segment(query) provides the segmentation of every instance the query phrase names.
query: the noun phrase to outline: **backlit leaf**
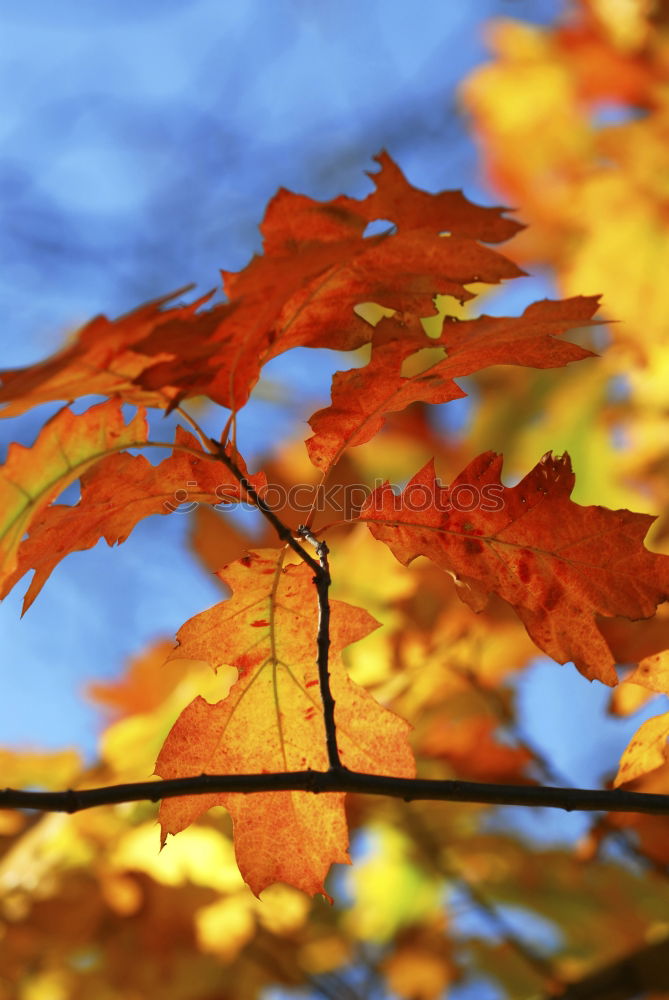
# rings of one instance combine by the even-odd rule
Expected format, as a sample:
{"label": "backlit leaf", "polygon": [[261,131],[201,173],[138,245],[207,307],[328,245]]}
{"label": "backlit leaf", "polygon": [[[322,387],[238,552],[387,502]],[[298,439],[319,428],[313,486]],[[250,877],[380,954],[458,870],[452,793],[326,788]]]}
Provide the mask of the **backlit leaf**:
{"label": "backlit leaf", "polygon": [[[122,452],[109,455],[81,475],[81,497],[76,505],[50,505],[34,518],[27,537],[19,547],[17,568],[6,578],[0,593],[3,598],[29,569],[36,570],[22,606],[24,611],[31,605],[56,565],[69,553],[93,547],[103,537],[110,546],[124,542],[139,521],[153,514],[172,514],[184,503],[192,509],[195,504],[225,505],[238,503],[245,499],[244,490],[224,464],[202,451],[196,438],[181,428],[177,428],[173,453],[155,467],[143,455],[135,456]],[[262,490],[265,485],[264,476],[247,476],[256,488]],[[234,458],[241,472],[248,474],[242,459],[235,453]]]}
{"label": "backlit leaf", "polygon": [[647,551],[642,542],[654,518],[645,515],[578,505],[569,499],[574,480],[568,456],[547,456],[515,487],[505,487],[500,480],[502,457],[491,452],[479,456],[446,488],[437,480],[432,462],[420,470],[398,497],[388,484],[377,488],[360,515],[375,536],[386,543],[401,562],[408,565],[417,555],[425,555],[455,577],[461,599],[478,611],[486,605],[490,593],[497,593],[512,605],[537,645],[560,663],[572,660],[585,676],[615,685],[614,657],[596,624],[596,615],[640,618],[653,616],[657,604],[669,598],[669,557]]}
{"label": "backlit leaf", "polygon": [[[598,304],[597,297],[580,297],[560,302],[542,301],[529,306],[520,318],[502,318],[483,316],[473,320],[446,324],[440,338],[428,338],[419,327],[408,329],[390,319],[381,320],[372,338],[372,358],[366,367],[335,374],[332,385],[332,406],[314,413],[309,422],[315,434],[306,443],[311,460],[325,472],[336,463],[346,448],[366,443],[379,431],[388,412],[400,410],[414,402],[444,403],[467,395],[453,380],[494,364],[510,364],[549,368],[593,356],[591,352],[573,343],[556,340],[557,336],[576,326],[590,325]],[[445,348],[448,356],[416,374],[406,377],[401,366],[415,352],[435,345]]]}
{"label": "backlit leaf", "polygon": [[[158,386],[155,391],[145,391],[135,381],[144,370],[173,355],[169,352],[170,344],[165,338],[177,319],[183,328],[194,332],[201,320],[195,315],[196,311],[210,296],[206,296],[188,305],[165,309],[161,308],[181,292],[176,292],[153,301],[114,321],[102,316],[96,318],[79,331],[73,344],[51,358],[30,367],[0,373],[0,403],[7,404],[0,411],[2,418],[17,415],[38,404],[61,400],[66,401],[93,394],[122,398],[126,402],[164,408],[169,406],[176,392],[166,385]],[[157,354],[150,349],[147,340],[156,339],[156,331],[160,334],[156,342]],[[214,309],[208,322],[218,315]]]}
{"label": "backlit leaf", "polygon": [[[225,699],[213,705],[198,697],[184,710],[168,737],[156,763],[156,773],[165,778],[204,773],[245,773],[328,768],[314,650],[318,612],[312,572],[305,564],[284,566],[284,553],[273,549],[251,552],[219,573],[233,591],[233,597],[185,623],[178,635],[179,645],[173,656],[208,661],[215,670],[225,664],[238,669],[238,679]],[[304,792],[269,792],[251,796],[240,794],[214,794],[165,800],[159,808],[163,842],[168,833],[177,833],[214,805],[224,805],[234,819],[236,856],[244,878],[256,894],[273,882],[284,881],[311,894],[324,892],[323,881],[331,864],[347,862],[347,836],[342,794],[315,795]],[[377,625],[367,612],[333,600],[330,636],[330,670],[341,759],[346,766],[374,773],[413,774],[406,723],[376,703],[369,694],[349,681],[339,655],[343,647],[367,635]]]}
{"label": "backlit leaf", "polygon": [[667,739],[669,735],[669,713],[660,716],[654,717],[644,722],[632,739],[623,753],[614,783],[615,787],[638,778],[663,766],[669,759],[669,750],[667,746]]}
{"label": "backlit leaf", "polygon": [[120,402],[110,401],[93,407],[82,415],[76,415],[64,408],[47,422],[31,448],[16,444],[10,446],[6,462],[0,471],[0,579],[3,584],[13,574],[17,564],[17,552],[25,533],[43,508],[70,484],[103,458],[127,448],[136,447],[147,441],[146,419],[140,410],[128,423],[124,422]]}

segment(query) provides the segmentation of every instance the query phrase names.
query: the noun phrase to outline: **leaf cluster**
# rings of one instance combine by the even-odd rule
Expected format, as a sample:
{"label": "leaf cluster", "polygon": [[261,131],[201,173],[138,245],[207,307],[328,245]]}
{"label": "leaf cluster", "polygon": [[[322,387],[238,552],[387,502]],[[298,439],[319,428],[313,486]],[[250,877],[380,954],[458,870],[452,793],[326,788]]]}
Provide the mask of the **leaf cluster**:
{"label": "leaf cluster", "polygon": [[[597,294],[534,302],[515,318],[475,314],[475,298],[524,273],[517,261],[493,248],[522,229],[499,208],[482,208],[453,190],[432,194],[413,188],[387,153],[381,153],[371,195],[320,202],[281,189],[269,204],[261,228],[264,251],[238,273],[223,272],[222,303],[207,295],[185,305],[169,295],[116,320],[96,317],[53,359],[0,375],[2,416],[14,416],[47,401],[68,404],[46,423],[31,448],[13,444],[0,474],[0,586],[3,597],[30,571],[26,611],[61,560],[71,552],[124,542],[144,517],[171,514],[185,488],[195,504],[193,548],[227,596],[137,659],[119,682],[94,691],[115,713],[102,738],[100,764],[87,771],[68,754],[48,760],[6,754],[6,782],[26,791],[6,792],[2,805],[35,805],[75,812],[94,802],[118,803],[113,809],[37,819],[2,812],[6,845],[0,868],[11,961],[2,974],[14,984],[30,966],[32,997],[54,986],[72,996],[194,996],[255,995],[273,981],[345,996],[353,968],[374,988],[405,997],[438,997],[472,966],[504,983],[511,995],[580,995],[570,987],[654,934],[660,960],[666,951],[666,715],[644,724],[623,755],[615,784],[636,782],[631,791],[591,793],[547,788],[566,783],[517,727],[512,680],[540,652],[614,689],[620,664],[635,664],[631,682],[665,692],[669,557],[643,545],[653,517],[573,500],[576,480],[569,454],[537,453],[511,486],[504,483],[502,455],[470,447],[484,437],[481,420],[496,406],[516,464],[519,430],[509,413],[516,391],[559,400],[559,387],[600,366]],[[303,346],[351,353],[355,367],[334,374],[330,402],[310,415],[306,448],[278,441],[263,468],[251,473],[237,446],[237,428],[270,360]],[[519,833],[490,831],[486,803],[521,802],[624,811],[597,819],[576,853],[560,848],[529,850]],[[334,518],[316,502],[305,512],[268,502],[270,486],[308,486],[316,499],[333,487],[365,486],[365,499]],[[482,418],[461,438],[437,432],[436,408],[466,396],[459,378],[476,387]],[[508,908],[530,909],[556,930],[547,946],[527,941],[505,917]],[[265,527],[255,543],[218,512],[243,501],[254,505]],[[457,931],[457,898],[484,915],[495,934]],[[154,438],[146,409],[177,416],[174,440]],[[226,411],[215,439],[194,418],[203,402]],[[327,876],[332,864],[348,863],[349,827],[362,857],[348,875]],[[133,801],[158,798],[163,851],[158,855],[150,807]],[[76,916],[46,945],[63,904]],[[612,841],[634,860],[628,866],[605,857]],[[77,480],[81,495],[74,505],[55,502]],[[554,44],[571,58],[578,43],[560,34]],[[143,958],[131,971],[125,957],[139,939]],[[72,401],[101,396],[82,412]],[[382,219],[386,231],[366,235]]]}

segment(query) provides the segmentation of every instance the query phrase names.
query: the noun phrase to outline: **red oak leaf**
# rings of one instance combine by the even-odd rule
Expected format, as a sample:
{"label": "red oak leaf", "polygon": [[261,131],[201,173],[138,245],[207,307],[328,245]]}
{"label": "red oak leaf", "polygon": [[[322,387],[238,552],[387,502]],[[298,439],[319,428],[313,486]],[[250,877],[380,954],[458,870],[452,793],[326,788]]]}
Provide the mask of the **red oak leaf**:
{"label": "red oak leaf", "polygon": [[423,554],[454,576],[460,597],[476,611],[483,609],[490,593],[496,593],[513,606],[535,644],[560,663],[572,660],[585,676],[613,685],[617,682],[612,652],[597,626],[597,615],[635,619],[653,616],[657,605],[669,598],[669,557],[647,551],[642,542],[654,518],[647,515],[577,505],[569,498],[575,481],[568,455],[553,457],[549,452],[517,486],[505,487],[500,480],[502,457],[489,451],[476,458],[447,488],[437,480],[432,461],[420,470],[398,497],[388,484],[378,488],[369,498],[359,517],[367,522],[374,536],[385,542],[404,565]]}
{"label": "red oak leaf", "polygon": [[503,242],[525,227],[517,221],[504,218],[505,209],[500,207],[484,207],[473,204],[459,191],[453,190],[432,194],[416,188],[407,181],[402,172],[387,153],[384,151],[374,158],[382,168],[377,172],[368,174],[374,183],[376,190],[360,202],[344,197],[337,199],[336,204],[342,210],[357,211],[367,222],[379,219],[392,220],[399,229],[428,229],[490,243]]}
{"label": "red oak leaf", "polygon": [[[281,190],[270,203],[261,227],[265,254],[255,257],[240,273],[222,272],[229,303],[198,312],[206,297],[188,306],[162,309],[169,298],[156,301],[114,322],[99,317],[82,330],[69,348],[47,361],[20,371],[5,372],[1,377],[0,400],[8,403],[5,415],[15,414],[39,402],[101,393],[172,410],[182,399],[202,394],[234,411],[245,404],[266,361],[293,347],[306,346],[351,350],[372,339],[373,327],[352,310],[359,303],[375,302],[399,312],[422,316],[434,313],[433,297],[442,292],[464,301],[474,296],[468,285],[476,282],[495,283],[524,273],[514,263],[476,240],[492,242],[508,238],[521,227],[502,216],[502,210],[476,207],[456,191],[430,195],[409,185],[387,154],[381,154],[381,172],[375,176],[376,193],[359,201],[342,197],[322,202]],[[398,231],[365,239],[364,230],[377,212],[398,225]]]}
{"label": "red oak leaf", "polygon": [[136,382],[143,371],[165,358],[174,357],[165,338],[166,333],[177,325],[183,343],[185,331],[190,330],[192,335],[203,322],[217,321],[221,307],[197,316],[195,311],[211,297],[207,295],[188,305],[163,310],[164,305],[187,289],[186,288],[150,302],[114,321],[99,315],[79,331],[73,344],[49,359],[27,368],[0,372],[0,403],[6,404],[0,413],[3,417],[14,416],[42,403],[61,400],[70,401],[86,395],[104,395],[121,398],[126,402],[162,408],[171,407],[177,391],[166,383],[158,384],[148,391]]}
{"label": "red oak leaf", "polygon": [[[332,385],[332,405],[313,414],[309,422],[315,434],[306,442],[311,461],[326,473],[337,462],[346,448],[366,443],[379,431],[388,412],[400,410],[414,402],[443,403],[467,395],[453,380],[495,364],[512,364],[546,368],[556,367],[592,356],[592,352],[573,343],[555,338],[572,328],[597,323],[591,318],[598,307],[597,296],[574,298],[556,302],[545,300],[529,306],[520,318],[501,318],[485,316],[465,322],[447,323],[439,340],[428,338],[415,323],[411,328],[393,319],[384,319],[377,325],[372,342],[372,356],[368,366],[334,374]],[[449,356],[412,376],[402,376],[402,364],[417,350],[437,346],[446,347]]]}

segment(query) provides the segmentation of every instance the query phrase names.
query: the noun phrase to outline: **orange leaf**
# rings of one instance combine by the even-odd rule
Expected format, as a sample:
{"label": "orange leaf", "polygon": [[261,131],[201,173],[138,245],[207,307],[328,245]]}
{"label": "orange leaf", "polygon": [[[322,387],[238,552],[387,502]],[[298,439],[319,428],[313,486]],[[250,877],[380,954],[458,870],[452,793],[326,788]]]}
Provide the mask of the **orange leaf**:
{"label": "orange leaf", "polygon": [[[402,409],[416,401],[443,403],[466,395],[452,380],[431,369],[409,378],[401,377],[402,362],[417,350],[416,338],[403,336],[404,329],[392,319],[381,321],[374,334],[372,359],[366,367],[335,373],[332,382],[332,405],[316,412],[308,421],[315,434],[306,441],[309,459],[326,474],[337,463],[346,448],[366,443],[380,430],[386,415],[389,411]],[[431,346],[431,342],[424,335],[423,347]]]}
{"label": "orange leaf", "polygon": [[41,510],[56,496],[97,462],[115,452],[144,444],[148,438],[145,416],[140,410],[126,426],[119,401],[109,401],[93,407],[83,414],[77,416],[67,409],[61,410],[45,424],[32,448],[13,443],[9,449],[7,461],[0,471],[0,585],[13,574],[17,566],[17,551],[24,535]]}
{"label": "orange leaf", "polygon": [[126,716],[136,714],[147,714],[157,709],[178,684],[180,678],[175,670],[171,671],[165,669],[165,663],[172,650],[172,644],[167,640],[160,640],[140,655],[131,659],[125,673],[111,681],[90,684],[87,693],[91,699],[111,710],[118,716]]}
{"label": "orange leaf", "polygon": [[[237,558],[255,543],[253,537],[230,519],[207,506],[200,506],[194,511],[190,524],[190,547],[198,557],[204,569],[210,573],[214,573],[222,566]],[[259,544],[256,537],[255,544]]]}
{"label": "orange leaf", "polygon": [[599,628],[620,664],[632,664],[669,648],[669,604],[662,604],[652,620],[631,621],[623,618],[602,619],[598,624]]}
{"label": "orange leaf", "polygon": [[504,744],[494,735],[499,721],[484,715],[469,715],[465,717],[454,717],[452,707],[433,716],[430,720],[419,744],[418,754],[446,760],[454,767],[458,777],[489,782],[527,783],[531,781],[524,772],[533,759],[526,748]]}
{"label": "orange leaf", "polygon": [[[204,320],[194,312],[211,296],[205,296],[186,306],[162,309],[165,304],[187,289],[182,289],[144,305],[112,322],[101,315],[82,328],[73,344],[49,359],[24,369],[10,370],[0,373],[0,403],[8,404],[0,412],[1,417],[15,416],[41,403],[61,400],[66,401],[93,394],[118,397],[127,402],[164,408],[170,406],[176,392],[164,383],[149,391],[142,388],[136,381],[141,373],[167,357],[174,357],[164,336],[178,321],[180,329],[194,335],[196,329]],[[154,351],[151,347],[150,333],[160,333]],[[208,315],[208,323],[218,313],[213,309]]]}
{"label": "orange leaf", "polygon": [[[282,190],[271,200],[261,227],[265,253],[256,257],[239,273],[223,272],[224,289],[230,302],[197,313],[209,295],[181,308],[161,309],[174,295],[150,303],[114,322],[99,317],[82,330],[72,346],[43,363],[0,375],[0,402],[6,402],[5,415],[13,415],[41,402],[98,393],[171,410],[184,398],[202,394],[235,411],[245,404],[265,362],[293,347],[306,346],[352,350],[371,340],[373,328],[352,310],[354,306],[368,301],[420,317],[434,313],[434,294],[448,294],[464,301],[475,295],[465,286],[475,282],[495,283],[524,274],[516,264],[476,240],[495,242],[511,237],[522,226],[502,217],[502,209],[476,207],[457,191],[430,194],[411,187],[388,155],[380,155],[381,172],[374,176],[377,192],[359,201],[342,196],[323,203]],[[399,232],[364,238],[365,225],[379,213],[397,224]]]}
{"label": "orange leaf", "polygon": [[[29,608],[57,564],[70,552],[92,548],[103,537],[110,546],[124,542],[139,521],[151,515],[172,513],[182,502],[216,504],[237,503],[244,499],[244,492],[236,479],[221,462],[201,451],[199,443],[193,435],[178,426],[173,454],[155,467],[144,457],[121,453],[109,455],[81,476],[81,498],[76,505],[50,505],[34,520],[28,536],[20,545],[16,570],[6,578],[0,592],[3,598],[29,569],[34,569],[35,573],[24,599],[23,614]],[[264,476],[249,476],[241,457],[235,453],[236,463],[258,490],[266,484]]]}
{"label": "orange leaf", "polygon": [[[164,778],[211,773],[235,774],[328,768],[315,654],[318,611],[312,571],[304,564],[283,566],[284,553],[276,550],[256,550],[220,571],[220,578],[230,586],[234,596],[188,621],[178,633],[179,646],[173,656],[208,661],[214,669],[226,664],[237,668],[239,676],[226,698],[214,705],[199,697],[183,711],[168,737],[156,763],[156,773]],[[347,835],[342,794],[315,795],[304,792],[268,792],[255,795],[217,794],[166,799],[159,809],[163,837],[181,831],[212,806],[223,805],[233,816],[237,860],[243,876],[256,895],[274,881],[284,881],[311,894],[323,892],[323,881],[332,862],[347,862]],[[407,741],[408,725],[348,679],[339,655],[343,647],[367,635],[377,624],[366,611],[334,600],[331,604],[330,670],[341,759],[346,766],[374,773],[414,775],[413,760]]]}
{"label": "orange leaf", "polygon": [[473,320],[446,325],[440,338],[436,341],[447,349],[450,362],[457,365],[459,375],[470,374],[493,364],[513,364],[544,369],[558,367],[596,355],[575,343],[555,339],[571,329],[597,324],[601,321],[591,319],[599,306],[599,296],[576,296],[562,301],[543,300],[530,304],[520,317],[494,317],[483,315]]}
{"label": "orange leaf", "polygon": [[205,393],[220,404],[235,410],[245,403],[264,362],[299,345],[351,351],[370,340],[374,328],[352,311],[357,304],[372,301],[398,311],[422,316],[434,313],[433,298],[438,293],[453,296],[464,302],[474,296],[465,286],[474,282],[496,283],[523,274],[517,266],[495,251],[459,237],[443,238],[426,230],[318,246],[306,244],[294,250],[291,257],[257,257],[238,275],[226,275],[226,290],[238,306],[219,328],[207,354],[188,365],[188,347],[175,361],[163,362],[137,378],[148,389],[163,384],[182,386],[181,396]]}
{"label": "orange leaf", "polygon": [[399,168],[386,152],[382,151],[375,159],[382,167],[377,173],[367,172],[377,189],[360,202],[342,197],[336,200],[337,207],[358,212],[368,221],[379,219],[392,220],[399,229],[420,229],[427,228],[434,232],[447,232],[461,237],[493,243],[506,241],[524,227],[521,223],[503,217],[504,208],[479,206],[472,203],[459,191],[453,190],[432,194],[416,188],[408,182]]}
{"label": "orange leaf", "polygon": [[[591,318],[599,303],[596,296],[575,298],[555,302],[547,300],[531,304],[520,318],[481,317],[469,321],[447,324],[439,340],[428,338],[417,324],[409,327],[392,319],[383,319],[375,330],[372,342],[372,358],[366,367],[335,373],[332,384],[332,405],[317,412],[308,420],[315,434],[306,443],[311,461],[326,473],[337,462],[346,448],[366,443],[379,431],[388,412],[400,410],[414,402],[444,403],[467,395],[452,379],[473,373],[493,364],[510,364],[549,368],[593,356],[591,352],[575,344],[554,339],[571,328],[596,323]],[[418,350],[443,345],[448,351],[448,357],[413,376],[405,377],[401,374],[403,362]]]}
{"label": "orange leaf", "polygon": [[568,456],[547,456],[517,485],[510,488],[500,484],[502,457],[489,451],[476,459],[446,488],[437,480],[432,461],[420,470],[398,497],[387,483],[375,490],[360,515],[375,536],[386,543],[404,565],[424,554],[455,577],[460,598],[478,612],[486,605],[490,593],[497,593],[512,605],[536,644],[561,664],[571,659],[584,675],[614,686],[617,682],[612,653],[596,624],[596,615],[641,618],[653,616],[657,604],[669,598],[669,557],[646,551],[642,542],[654,518],[647,515],[580,506],[569,499],[575,481]]}

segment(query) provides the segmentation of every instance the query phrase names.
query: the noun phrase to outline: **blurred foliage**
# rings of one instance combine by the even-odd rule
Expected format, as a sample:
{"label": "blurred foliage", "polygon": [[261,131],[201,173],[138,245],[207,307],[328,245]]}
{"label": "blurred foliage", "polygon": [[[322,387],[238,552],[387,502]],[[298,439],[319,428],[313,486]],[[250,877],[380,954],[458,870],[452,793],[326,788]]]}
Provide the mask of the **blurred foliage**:
{"label": "blurred foliage", "polygon": [[[236,870],[229,817],[218,809],[159,849],[153,805],[123,805],[66,817],[0,813],[0,999],[7,1000],[144,1000],[207,1000],[256,996],[278,983],[292,996],[437,1000],[469,986],[482,997],[663,997],[669,990],[669,823],[659,817],[622,815],[593,818],[579,842],[540,846],[534,836],[547,824],[540,813],[525,825],[487,807],[349,797],[348,818],[353,832],[354,864],[331,875],[332,907],[279,883],[255,898]],[[419,404],[390,419],[380,437],[349,454],[337,469],[340,483],[367,482],[380,470],[399,482],[434,453],[446,475],[459,471],[469,456],[491,446],[505,450],[505,470],[520,476],[549,448],[569,449],[575,465],[579,501],[658,512],[652,546],[666,552],[669,520],[667,393],[669,354],[668,247],[669,5],[659,0],[578,0],[560,25],[549,30],[507,19],[491,28],[496,58],[466,81],[461,97],[472,115],[488,177],[500,196],[519,206],[528,227],[507,249],[522,266],[552,268],[564,294],[602,293],[606,314],[615,320],[599,343],[602,361],[556,373],[499,367],[471,378],[478,390],[471,424],[463,432],[447,434]],[[537,651],[501,600],[475,617],[457,600],[452,580],[421,559],[410,576],[366,531],[343,527],[332,533],[334,596],[369,609],[384,627],[346,651],[349,673],[384,703],[415,723],[412,739],[421,775],[511,782],[562,782],[559,770],[524,736],[518,720],[517,690]],[[172,641],[165,638],[136,657],[116,683],[97,684],[91,694],[107,713],[97,764],[86,768],[73,753],[27,755],[2,751],[3,785],[82,788],[145,778],[151,773],[159,747],[184,705],[213,679],[204,663],[166,660]],[[658,620],[651,641],[619,624],[610,627],[622,665],[643,658],[635,674],[616,689],[609,708],[620,715],[661,711],[666,700],[667,619]],[[192,547],[207,573],[234,557],[252,540],[243,527],[208,509],[198,509],[192,520]],[[263,465],[273,482],[309,482],[313,472],[302,449],[287,445]],[[660,721],[654,759],[631,788],[669,793],[669,766],[664,761],[666,723]],[[580,739],[564,718],[564,740]],[[162,247],[174,239],[153,230]]]}

